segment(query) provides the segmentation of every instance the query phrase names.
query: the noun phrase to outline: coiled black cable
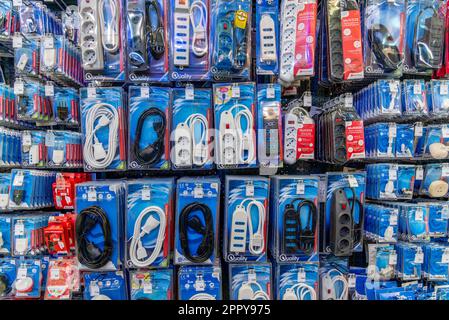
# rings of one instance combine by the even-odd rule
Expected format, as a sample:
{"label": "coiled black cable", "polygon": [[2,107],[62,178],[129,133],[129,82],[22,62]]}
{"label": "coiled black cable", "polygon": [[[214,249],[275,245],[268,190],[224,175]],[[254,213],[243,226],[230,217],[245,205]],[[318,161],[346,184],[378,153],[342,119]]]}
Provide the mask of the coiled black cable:
{"label": "coiled black cable", "polygon": [[[193,202],[182,209],[179,219],[179,235],[181,248],[185,257],[190,261],[196,263],[201,263],[210,258],[214,250],[214,224],[211,210],[207,205],[197,202]],[[196,254],[192,254],[189,247],[189,239],[188,235],[189,231],[188,228],[192,229],[196,232],[203,235],[202,241],[198,247]],[[195,211],[201,211],[204,218],[204,226],[197,215],[190,220],[190,214]]]}
{"label": "coiled black cable", "polygon": [[[157,163],[161,159],[164,152],[164,135],[166,128],[166,118],[164,113],[159,109],[154,107],[147,110],[141,114],[138,120],[133,148],[133,152],[138,163],[142,165],[151,165]],[[145,122],[149,117],[158,117],[162,120],[153,122],[153,128],[157,135],[157,140],[143,149],[140,148],[140,139],[141,141],[143,127]]]}
{"label": "coiled black cable", "polygon": [[[97,206],[92,206],[82,210],[78,215],[77,214],[75,229],[77,245],[77,253],[79,262],[91,269],[97,269],[102,267],[108,263],[111,259],[112,251],[113,248],[110,223],[104,210]],[[101,226],[104,238],[103,250],[100,249],[87,239],[89,232],[98,224],[102,225]]]}

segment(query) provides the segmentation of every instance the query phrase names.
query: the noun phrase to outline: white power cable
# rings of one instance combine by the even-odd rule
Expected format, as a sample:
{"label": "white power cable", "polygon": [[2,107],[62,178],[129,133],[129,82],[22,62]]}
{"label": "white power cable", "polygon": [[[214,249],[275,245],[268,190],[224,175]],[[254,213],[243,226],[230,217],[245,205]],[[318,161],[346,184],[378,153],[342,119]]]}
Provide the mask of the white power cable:
{"label": "white power cable", "polygon": [[[192,140],[192,160],[195,165],[200,166],[204,165],[208,160],[207,153],[204,153],[203,150],[206,150],[208,141],[209,134],[208,121],[206,117],[200,114],[191,114],[185,122],[190,131],[190,135]],[[199,143],[195,137],[195,128],[197,123],[199,123],[203,129]]]}
{"label": "white power cable", "polygon": [[[100,25],[102,37],[102,43],[104,50],[110,53],[114,53],[118,50],[120,46],[119,37],[120,13],[118,9],[118,5],[117,0],[99,0],[99,13]],[[112,16],[112,21],[106,25],[104,14],[105,2],[108,1],[110,5]]]}
{"label": "white power cable", "polygon": [[[85,125],[86,127],[86,138],[83,150],[83,155],[85,160],[88,165],[95,169],[105,169],[112,163],[116,155],[116,151],[118,146],[118,139],[119,119],[118,110],[111,105],[104,103],[97,103],[90,108],[86,115]],[[99,140],[96,134],[100,129],[109,125],[108,149],[107,153]],[[98,119],[98,123],[95,127],[95,123]]]}
{"label": "white power cable", "polygon": [[[330,270],[324,275],[322,284],[323,288],[323,300],[347,300],[348,296],[349,286],[348,282],[345,276],[339,271],[335,269]],[[342,285],[342,289],[339,296],[337,296],[337,290],[336,285],[339,281]],[[336,275],[332,276],[332,272],[336,273]]]}
{"label": "white power cable", "polygon": [[[254,280],[251,280],[247,282],[243,282],[242,285],[239,290],[238,295],[238,300],[269,300],[269,295],[265,292],[260,284]],[[252,285],[257,287],[256,291],[253,290]]]}
{"label": "white power cable", "polygon": [[282,300],[305,300],[308,294],[309,296],[310,294],[310,300],[315,300],[317,299],[317,295],[315,289],[311,286],[305,283],[298,283],[287,289],[283,296]]}
{"label": "white power cable", "polygon": [[[149,206],[140,213],[135,222],[133,235],[130,246],[130,259],[134,266],[142,268],[150,266],[157,258],[161,252],[165,237],[166,219],[165,213],[159,206]],[[143,246],[142,239],[147,234],[159,226],[159,231],[154,248],[150,256],[148,256],[147,249]],[[156,213],[159,217],[159,221],[157,221],[151,213]],[[144,225],[142,226],[143,220],[147,215],[148,217]]]}
{"label": "white power cable", "polygon": [[[254,255],[260,255],[264,250],[264,243],[263,232],[265,217],[265,208],[263,204],[252,197],[251,199],[246,199],[239,205],[243,207],[245,202],[248,202],[245,212],[246,211],[249,233],[250,234],[249,249],[250,253]],[[254,205],[258,210],[259,215],[257,232],[255,232],[252,222],[251,215],[251,209]]]}
{"label": "white power cable", "polygon": [[[235,115],[234,122],[235,120],[235,126],[239,140],[239,142],[237,145],[238,150],[237,154],[239,158],[240,164],[249,164],[253,162],[255,157],[255,146],[254,137],[252,132],[254,124],[254,117],[250,111],[245,105],[241,104],[235,104],[229,111],[231,114],[234,109],[241,108]],[[245,132],[243,132],[241,121],[242,117],[246,118],[247,122],[247,128]],[[244,151],[248,149],[248,154],[245,161],[244,156]]]}
{"label": "white power cable", "polygon": [[214,296],[211,295],[206,293],[198,293],[194,295],[188,300],[216,300]]}
{"label": "white power cable", "polygon": [[[208,21],[208,15],[207,8],[204,2],[200,0],[196,0],[191,4],[189,13],[190,15],[190,20],[193,28],[192,49],[193,53],[198,57],[202,57],[207,53],[208,49],[208,45],[206,33],[206,29]],[[200,12],[200,18],[196,24],[195,22],[195,11]]]}

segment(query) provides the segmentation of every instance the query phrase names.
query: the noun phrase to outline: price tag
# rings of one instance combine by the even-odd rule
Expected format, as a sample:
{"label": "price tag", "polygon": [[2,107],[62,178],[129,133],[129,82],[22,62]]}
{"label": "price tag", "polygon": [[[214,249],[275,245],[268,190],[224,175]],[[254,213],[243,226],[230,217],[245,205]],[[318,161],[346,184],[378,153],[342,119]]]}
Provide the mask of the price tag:
{"label": "price tag", "polygon": [[418,251],[417,251],[415,255],[414,262],[416,264],[422,264],[424,261],[424,255],[422,251],[420,250]]}
{"label": "price tag", "polygon": [[94,87],[88,87],[87,90],[87,94],[88,98],[96,98],[96,88]]}
{"label": "price tag", "polygon": [[32,139],[31,134],[27,132],[22,135],[22,146],[24,147],[28,147],[32,145]]}
{"label": "price tag", "polygon": [[16,81],[14,84],[14,94],[17,95],[24,95],[24,83],[21,81]]}
{"label": "price tag", "polygon": [[398,222],[398,216],[395,214],[391,214],[389,218],[389,225],[392,226],[396,226]]}
{"label": "price tag", "polygon": [[346,108],[352,108],[353,106],[353,96],[351,95],[345,95],[344,102],[345,109]]}
{"label": "price tag", "polygon": [[146,294],[151,294],[153,292],[152,287],[152,283],[147,281],[143,283],[143,292]]}
{"label": "price tag", "polygon": [[142,200],[148,201],[151,200],[151,192],[149,187],[145,186],[144,186],[142,190]]}
{"label": "price tag", "polygon": [[202,186],[196,186],[193,191],[193,194],[194,198],[203,198],[204,196],[204,192]]}
{"label": "price tag", "polygon": [[359,186],[356,178],[352,175],[348,175],[347,179],[349,184],[349,187],[353,188],[357,188]]}
{"label": "price tag", "polygon": [[266,92],[266,98],[269,99],[274,99],[275,97],[275,90],[273,86],[268,86]]}
{"label": "price tag", "polygon": [[420,207],[416,209],[415,214],[415,221],[423,221],[424,219],[424,215],[423,208]]}
{"label": "price tag", "polygon": [[44,40],[44,48],[47,49],[53,49],[54,47],[54,41],[53,37],[46,37]]}
{"label": "price tag", "polygon": [[234,84],[231,89],[232,94],[232,98],[240,98],[240,88],[238,84]]}
{"label": "price tag", "polygon": [[253,197],[254,195],[254,185],[252,183],[248,183],[246,186],[246,190],[245,191],[246,197]]}
{"label": "price tag", "polygon": [[449,164],[444,163],[443,165],[442,163],[442,177],[446,177],[449,176]]}
{"label": "price tag", "polygon": [[422,94],[422,90],[421,83],[420,81],[415,81],[413,88],[413,93],[416,95],[420,95]]}
{"label": "price tag", "polygon": [[54,86],[50,84],[46,84],[48,85],[45,85],[44,90],[45,88],[45,96],[48,97],[53,97],[54,95]]}
{"label": "price tag", "polygon": [[303,103],[304,107],[312,107],[312,97],[310,93],[306,93],[304,96]]}
{"label": "price tag", "polygon": [[296,194],[299,195],[303,195],[305,192],[305,186],[304,181],[301,180],[297,182],[296,189]]}
{"label": "price tag", "polygon": [[396,265],[397,263],[397,254],[395,253],[390,253],[389,258],[389,265]]}
{"label": "price tag", "polygon": [[24,175],[22,174],[16,174],[14,178],[13,185],[13,186],[18,187],[19,187],[23,186],[24,180]]}
{"label": "price tag", "polygon": [[449,263],[449,248],[445,248],[443,255],[442,253],[442,258],[441,263]]}
{"label": "price tag", "polygon": [[423,134],[423,124],[420,122],[419,122],[415,124],[414,131],[414,136],[417,137],[421,137]]}
{"label": "price tag", "polygon": [[447,205],[443,205],[441,212],[441,219],[445,220],[449,220],[449,206]]}
{"label": "price tag", "polygon": [[13,37],[12,41],[13,39],[12,45],[14,49],[22,48],[23,46],[23,40],[22,36],[13,36]]}
{"label": "price tag", "polygon": [[91,202],[97,201],[97,194],[95,189],[94,188],[90,188],[87,194],[88,201]]}
{"label": "price tag", "polygon": [[422,166],[417,166],[416,169],[415,179],[419,181],[423,180],[424,172],[424,170]]}
{"label": "price tag", "polygon": [[398,167],[395,165],[391,165],[389,169],[389,180],[394,181],[398,180],[397,179],[397,173]]}
{"label": "price tag", "polygon": [[20,267],[17,272],[17,279],[23,279],[27,277],[27,268],[25,267]]}
{"label": "price tag", "polygon": [[449,93],[448,86],[447,82],[442,82],[440,85],[440,95],[447,95]]}
{"label": "price tag", "polygon": [[442,133],[443,138],[449,138],[449,127],[446,125],[444,125],[441,127]]}
{"label": "price tag", "polygon": [[393,138],[397,136],[397,130],[396,123],[390,123],[389,126],[389,137],[392,137]]}
{"label": "price tag", "polygon": [[50,279],[55,280],[59,280],[60,276],[60,269],[58,268],[52,268],[50,272]]}
{"label": "price tag", "polygon": [[194,100],[194,87],[191,85],[187,85],[185,89],[185,99],[188,100]]}
{"label": "price tag", "polygon": [[149,96],[149,87],[147,86],[142,86],[140,90],[140,94],[142,98],[148,98]]}
{"label": "price tag", "polygon": [[24,224],[20,222],[14,225],[14,235],[17,236],[23,236],[24,234]]}

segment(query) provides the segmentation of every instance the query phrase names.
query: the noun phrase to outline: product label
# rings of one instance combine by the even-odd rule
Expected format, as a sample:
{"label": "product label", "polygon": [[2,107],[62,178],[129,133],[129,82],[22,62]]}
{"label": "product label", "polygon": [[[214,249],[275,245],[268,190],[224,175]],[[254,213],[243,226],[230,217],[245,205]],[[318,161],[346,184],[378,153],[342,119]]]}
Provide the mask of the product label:
{"label": "product label", "polygon": [[298,125],[297,134],[297,159],[314,159],[315,132],[315,127],[314,123],[304,123]]}
{"label": "product label", "polygon": [[234,23],[235,28],[246,29],[248,18],[248,14],[246,11],[242,10],[237,10],[235,14]]}
{"label": "product label", "polygon": [[360,10],[350,10],[348,11],[341,11],[342,40],[343,60],[344,66],[344,80],[353,79],[358,79],[363,78],[363,59],[361,31]]}
{"label": "product label", "polygon": [[317,6],[316,3],[309,3],[305,4],[301,3],[298,6],[298,10],[296,24],[295,58],[294,63],[294,76],[302,76],[313,75],[314,69],[314,58],[315,46]]}
{"label": "product label", "polygon": [[360,159],[365,158],[364,130],[363,121],[361,120],[357,120],[353,121],[346,121],[345,124],[346,142],[347,156],[347,160],[356,159]]}

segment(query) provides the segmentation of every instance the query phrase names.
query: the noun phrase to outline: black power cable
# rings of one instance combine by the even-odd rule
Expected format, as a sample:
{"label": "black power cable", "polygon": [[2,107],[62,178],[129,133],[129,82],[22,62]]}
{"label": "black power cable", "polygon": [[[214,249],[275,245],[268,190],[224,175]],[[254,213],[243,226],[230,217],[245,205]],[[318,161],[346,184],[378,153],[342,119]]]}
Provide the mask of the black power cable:
{"label": "black power cable", "polygon": [[[198,202],[194,202],[183,208],[179,217],[179,233],[181,248],[185,257],[190,261],[196,263],[201,263],[210,258],[214,250],[214,224],[211,209],[206,205]],[[204,236],[197,250],[196,254],[192,254],[189,247],[189,228]],[[195,216],[191,219],[190,218],[191,213],[195,211],[201,211],[204,218],[204,226],[200,220],[199,217]]]}
{"label": "black power cable", "polygon": [[[164,113],[159,109],[154,107],[147,110],[141,114],[138,120],[133,148],[133,152],[138,163],[142,165],[151,165],[157,163],[161,158],[164,152],[164,136],[166,128],[166,118]],[[153,128],[157,135],[156,141],[143,149],[140,148],[140,142],[142,135],[143,127],[146,120],[151,117],[157,117],[161,119],[161,121],[155,121],[153,124]]]}
{"label": "black power cable", "polygon": [[[97,269],[102,267],[108,263],[111,259],[112,251],[113,248],[110,223],[104,210],[97,206],[92,206],[82,210],[77,216],[75,229],[76,229],[77,252],[78,258],[80,263],[92,269]],[[104,240],[103,250],[101,250],[94,244],[87,239],[89,232],[98,224],[100,224],[102,229]]]}
{"label": "black power cable", "polygon": [[161,9],[157,0],[151,0],[146,7],[147,15],[147,20],[148,24],[147,27],[147,31],[148,47],[152,56],[156,59],[160,59],[163,55],[165,51],[165,42],[164,27]]}
{"label": "black power cable", "polygon": [[[302,198],[296,198],[289,204],[285,206],[283,220],[284,225],[283,228],[283,254],[295,254],[299,250],[309,255],[313,252],[315,245],[316,225],[318,217],[318,213],[317,208],[314,202],[310,200]],[[303,227],[301,220],[301,209],[306,207],[310,208],[309,209],[307,223]],[[295,208],[295,202],[299,202],[298,206]]]}

